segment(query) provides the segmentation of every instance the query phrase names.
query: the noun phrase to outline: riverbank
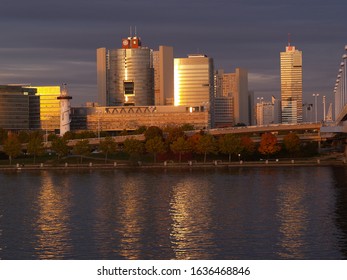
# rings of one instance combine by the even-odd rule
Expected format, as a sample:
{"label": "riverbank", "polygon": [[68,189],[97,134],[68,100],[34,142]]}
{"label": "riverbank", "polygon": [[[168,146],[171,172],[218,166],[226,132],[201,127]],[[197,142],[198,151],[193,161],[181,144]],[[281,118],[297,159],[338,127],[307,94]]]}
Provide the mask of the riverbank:
{"label": "riverbank", "polygon": [[304,159],[282,160],[269,160],[251,161],[229,162],[224,162],[217,160],[204,163],[203,162],[191,161],[178,163],[178,162],[167,161],[159,163],[144,163],[140,162],[134,163],[119,163],[115,162],[111,164],[98,163],[72,164],[68,163],[60,164],[51,164],[45,163],[21,165],[22,164],[0,166],[0,171],[21,170],[76,170],[83,169],[81,170],[96,169],[135,169],[133,168],[142,169],[153,169],[157,168],[161,169],[186,168],[238,168],[243,167],[247,168],[258,167],[267,168],[269,167],[274,168],[287,167],[310,166],[347,166],[347,163],[340,159],[325,159],[316,158],[312,159]]}

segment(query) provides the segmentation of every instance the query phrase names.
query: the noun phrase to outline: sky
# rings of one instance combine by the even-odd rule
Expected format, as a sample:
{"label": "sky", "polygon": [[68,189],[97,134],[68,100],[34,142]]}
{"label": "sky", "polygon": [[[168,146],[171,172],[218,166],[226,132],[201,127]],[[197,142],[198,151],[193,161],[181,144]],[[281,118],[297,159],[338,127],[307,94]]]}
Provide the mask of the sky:
{"label": "sky", "polygon": [[215,68],[231,72],[237,67],[246,68],[249,73],[249,88],[254,91],[256,97],[263,97],[269,100],[271,95],[280,98],[280,52],[285,50],[290,32],[291,44],[303,52],[303,102],[313,103],[313,93],[327,96],[327,101],[331,101],[334,84],[347,40],[347,0],[292,0],[288,1],[276,0],[59,0],[1,0],[0,16],[0,84],[60,85],[67,82],[69,93],[73,98],[73,105],[79,106],[87,101],[97,101],[96,80],[96,48],[103,47],[112,49],[121,47],[121,39],[130,35],[130,26],[137,29],[137,35],[142,38],[142,44],[155,50],[161,45],[174,46],[174,57],[185,57],[191,53],[203,53],[214,59]]}

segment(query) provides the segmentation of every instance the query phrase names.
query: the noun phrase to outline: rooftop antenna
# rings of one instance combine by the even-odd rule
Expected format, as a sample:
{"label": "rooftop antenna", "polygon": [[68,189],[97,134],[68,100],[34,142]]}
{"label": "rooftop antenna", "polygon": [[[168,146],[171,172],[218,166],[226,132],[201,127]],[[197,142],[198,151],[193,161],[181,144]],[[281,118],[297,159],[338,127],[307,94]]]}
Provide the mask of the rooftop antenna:
{"label": "rooftop antenna", "polygon": [[129,34],[131,38],[132,36],[132,26],[130,26],[130,34]]}
{"label": "rooftop antenna", "polygon": [[292,45],[291,44],[291,33],[288,33],[288,46]]}
{"label": "rooftop antenna", "polygon": [[135,37],[137,37],[137,27],[135,25]]}

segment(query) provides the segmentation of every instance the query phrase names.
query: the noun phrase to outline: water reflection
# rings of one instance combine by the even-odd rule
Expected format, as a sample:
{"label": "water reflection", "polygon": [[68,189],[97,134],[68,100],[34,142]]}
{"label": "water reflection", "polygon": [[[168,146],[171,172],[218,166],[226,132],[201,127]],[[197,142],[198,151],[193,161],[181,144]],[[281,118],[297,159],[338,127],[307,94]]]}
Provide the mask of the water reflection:
{"label": "water reflection", "polygon": [[303,251],[306,245],[305,238],[305,233],[307,229],[308,213],[305,204],[306,193],[304,183],[298,180],[295,185],[290,182],[285,182],[279,186],[278,205],[278,213],[277,215],[280,222],[279,231],[281,235],[279,245],[283,248],[278,253],[281,258],[286,259],[290,258],[299,259],[303,259],[305,255]]}
{"label": "water reflection", "polygon": [[172,242],[172,248],[175,254],[175,259],[211,259],[215,253],[215,245],[213,231],[213,221],[211,214],[214,206],[211,196],[210,184],[203,180],[184,179],[172,188],[171,208],[172,226],[171,238]]}
{"label": "water reflection", "polygon": [[70,198],[70,194],[68,186],[68,180],[64,177],[60,178],[59,182],[53,182],[52,174],[48,172],[42,172],[40,191],[36,201],[37,205],[38,216],[36,222],[37,239],[35,243],[35,248],[36,254],[39,259],[58,259],[70,254],[72,249],[71,245],[71,241],[69,237],[70,231],[68,202]]}
{"label": "water reflection", "polygon": [[340,231],[338,237],[338,241],[336,245],[340,250],[342,254],[344,259],[347,259],[347,186],[346,182],[347,174],[347,168],[337,168],[333,169],[333,175],[336,192],[335,222],[337,227]]}
{"label": "water reflection", "polygon": [[318,259],[334,259],[347,258],[347,191],[346,184],[347,168],[285,168],[258,168],[251,169],[243,168],[228,170],[220,169],[210,170],[167,170],[162,172],[157,170],[128,170],[51,172],[47,171],[0,174],[0,180],[6,184],[0,185],[0,259]]}
{"label": "water reflection", "polygon": [[143,228],[146,224],[144,220],[145,219],[144,210],[145,205],[144,198],[142,194],[141,182],[138,178],[133,178],[129,176],[120,187],[117,208],[119,226],[115,229],[119,235],[119,251],[120,255],[128,259],[140,259],[142,243],[142,238]]}

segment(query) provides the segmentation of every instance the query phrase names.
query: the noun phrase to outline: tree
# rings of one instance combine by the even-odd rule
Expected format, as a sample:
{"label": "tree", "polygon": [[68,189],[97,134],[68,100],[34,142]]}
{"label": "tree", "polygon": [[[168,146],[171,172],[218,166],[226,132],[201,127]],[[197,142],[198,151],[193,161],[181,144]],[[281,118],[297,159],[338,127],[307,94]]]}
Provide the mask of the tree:
{"label": "tree", "polygon": [[248,136],[244,136],[242,137],[241,138],[241,145],[243,149],[243,154],[250,155],[252,155],[256,150],[256,146],[253,140]]}
{"label": "tree", "polygon": [[22,131],[19,131],[18,135],[18,139],[20,142],[21,143],[28,143],[30,138],[30,135],[28,131],[20,130]]}
{"label": "tree", "polygon": [[109,136],[110,137],[106,137],[104,140],[100,141],[99,149],[100,149],[103,154],[105,154],[105,163],[107,162],[108,154],[116,152],[117,148],[117,144],[113,139],[113,138]]}
{"label": "tree", "polygon": [[146,141],[150,139],[152,139],[156,137],[158,137],[162,138],[163,136],[163,132],[159,127],[155,126],[150,126],[145,132],[144,134],[146,139]]}
{"label": "tree", "polygon": [[190,147],[192,151],[196,151],[196,147],[198,143],[200,140],[200,138],[205,134],[197,133],[193,135],[188,138],[188,142]]}
{"label": "tree", "polygon": [[260,147],[259,145],[258,151],[262,154],[268,157],[270,155],[277,153],[281,148],[278,144],[276,136],[271,133],[264,133],[261,138]]}
{"label": "tree", "polygon": [[59,159],[64,156],[66,156],[69,152],[69,148],[67,144],[67,140],[61,137],[58,137],[54,139],[53,138],[51,146],[52,150],[54,150],[58,157],[58,159]]}
{"label": "tree", "polygon": [[1,128],[0,129],[0,145],[2,145],[7,138],[8,133],[5,129]]}
{"label": "tree", "polygon": [[166,140],[165,138],[166,143],[170,144],[177,140],[178,138],[183,137],[185,136],[184,132],[181,127],[173,126],[167,126],[164,131],[166,132]]}
{"label": "tree", "polygon": [[194,129],[194,125],[190,124],[183,124],[181,127],[182,130],[185,131],[193,131]]}
{"label": "tree", "polygon": [[32,155],[34,156],[34,165],[36,162],[36,156],[39,156],[43,154],[44,152],[44,147],[42,142],[42,138],[38,136],[34,136],[33,138],[32,136],[28,143],[27,148],[27,152]]}
{"label": "tree", "polygon": [[236,134],[227,134],[220,138],[219,139],[218,143],[219,149],[219,151],[224,154],[228,154],[229,156],[229,163],[231,160],[231,155],[235,154],[236,155],[241,153],[243,149],[241,142],[241,138],[240,137],[235,135]]}
{"label": "tree", "polygon": [[90,154],[90,151],[91,149],[89,145],[89,141],[86,139],[85,140],[81,140],[77,142],[73,148],[72,152],[76,155],[80,155],[80,162],[81,164],[83,160],[83,156],[86,156]]}
{"label": "tree", "polygon": [[170,147],[171,151],[175,153],[179,153],[179,162],[181,162],[181,160],[182,154],[187,153],[191,151],[191,146],[189,142],[184,137],[180,137],[170,145]]}
{"label": "tree", "polygon": [[4,152],[9,156],[10,166],[12,163],[12,159],[20,155],[21,151],[21,144],[17,136],[13,134],[10,134],[6,140],[4,141],[3,148]]}
{"label": "tree", "polygon": [[204,163],[206,162],[206,158],[207,154],[216,152],[217,148],[216,150],[217,147],[215,142],[216,142],[213,136],[209,134],[208,134],[201,136],[195,147],[197,153],[200,154],[204,154]]}
{"label": "tree", "polygon": [[140,156],[139,155],[143,153],[144,149],[144,145],[141,141],[136,139],[128,138],[123,142],[125,152],[129,154],[131,159],[136,159]]}
{"label": "tree", "polygon": [[297,134],[293,133],[288,133],[283,139],[283,143],[285,148],[289,153],[292,156],[296,153],[300,151],[300,139]]}
{"label": "tree", "polygon": [[156,156],[157,154],[165,151],[165,147],[164,142],[163,142],[161,137],[157,136],[155,137],[150,139],[146,141],[145,147],[147,152],[152,153],[153,153],[154,158],[154,162],[156,162]]}

